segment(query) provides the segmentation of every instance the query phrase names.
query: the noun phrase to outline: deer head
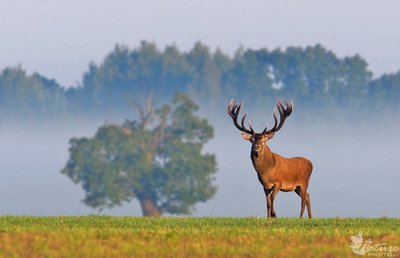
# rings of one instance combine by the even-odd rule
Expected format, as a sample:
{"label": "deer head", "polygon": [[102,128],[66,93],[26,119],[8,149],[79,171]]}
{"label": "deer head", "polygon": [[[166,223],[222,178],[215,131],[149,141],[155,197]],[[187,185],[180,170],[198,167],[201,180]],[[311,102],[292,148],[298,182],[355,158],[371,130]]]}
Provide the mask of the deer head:
{"label": "deer head", "polygon": [[[274,122],[274,126],[269,131],[267,127],[260,133],[256,133],[252,127],[249,119],[248,123],[249,129],[247,129],[245,125],[245,121],[247,114],[246,112],[239,123],[238,118],[243,102],[238,104],[232,99],[229,103],[227,108],[228,112],[232,119],[234,124],[239,130],[243,132],[242,137],[252,143],[252,155],[258,156],[261,152],[262,154],[265,149],[269,150],[266,144],[268,140],[272,139],[275,133],[281,129],[286,119],[291,113],[293,109],[293,101],[285,101],[285,105],[278,101],[276,103],[276,108],[273,114]],[[277,112],[279,113],[280,119],[279,124],[277,117]]]}

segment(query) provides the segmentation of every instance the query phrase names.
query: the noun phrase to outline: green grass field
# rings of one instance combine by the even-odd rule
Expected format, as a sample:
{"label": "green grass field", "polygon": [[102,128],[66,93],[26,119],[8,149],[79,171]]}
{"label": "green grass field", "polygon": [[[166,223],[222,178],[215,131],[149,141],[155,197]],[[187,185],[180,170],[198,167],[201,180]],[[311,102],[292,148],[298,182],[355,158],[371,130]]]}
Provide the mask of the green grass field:
{"label": "green grass field", "polygon": [[[305,219],[281,218],[270,220],[263,218],[156,218],[94,216],[76,217],[22,217],[6,216],[0,218],[0,256],[5,257],[362,257],[353,253],[350,247],[350,237],[362,232],[364,240],[371,239],[373,244],[384,243],[388,246],[396,246],[400,248],[400,219],[381,218],[375,219],[343,219],[339,218],[325,219]],[[393,257],[400,256],[400,250],[391,253]]]}

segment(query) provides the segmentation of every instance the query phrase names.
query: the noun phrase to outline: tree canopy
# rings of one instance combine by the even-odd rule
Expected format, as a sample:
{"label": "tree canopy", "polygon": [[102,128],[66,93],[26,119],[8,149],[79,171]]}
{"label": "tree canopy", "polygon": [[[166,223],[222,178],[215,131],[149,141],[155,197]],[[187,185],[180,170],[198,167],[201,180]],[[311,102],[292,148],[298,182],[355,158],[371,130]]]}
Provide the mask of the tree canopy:
{"label": "tree canopy", "polygon": [[197,202],[205,202],[215,194],[216,188],[212,183],[217,164],[215,156],[202,151],[204,144],[213,137],[213,128],[207,121],[195,115],[198,107],[187,95],[177,94],[174,99],[172,105],[164,105],[159,108],[155,109],[150,97],[144,106],[136,103],[132,103],[139,113],[139,120],[128,120],[121,125],[105,125],[99,128],[94,137],[73,139],[70,142],[70,158],[62,172],[70,178],[74,183],[81,184],[86,193],[84,201],[87,205],[97,208],[112,207],[135,198],[140,202],[144,216],[157,216],[163,213],[178,214],[189,214]]}
{"label": "tree canopy", "polygon": [[0,75],[0,120],[17,119],[23,119],[23,120],[35,118],[48,119],[52,119],[64,115],[67,111],[67,102],[62,89],[56,81],[48,79],[36,73],[32,75],[28,76],[24,70],[19,66],[17,67],[4,69]]}
{"label": "tree canopy", "polygon": [[225,103],[231,98],[250,100],[245,102],[259,108],[269,102],[271,106],[276,98],[289,98],[308,110],[318,110],[331,111],[332,115],[343,116],[359,111],[367,106],[372,111],[380,112],[383,108],[389,112],[399,111],[400,94],[398,81],[399,73],[383,75],[375,79],[368,67],[368,63],[359,55],[340,58],[332,52],[319,45],[302,48],[298,47],[289,47],[285,50],[251,49],[239,48],[234,55],[225,54],[221,49],[212,50],[201,42],[197,42],[190,51],[182,51],[173,45],[161,49],[155,44],[144,41],[136,48],[132,49],[118,44],[99,64],[92,63],[84,74],[81,85],[65,90],[53,80],[49,80],[37,74],[29,76],[20,68],[6,68],[0,76],[0,114],[12,116],[19,114],[30,116],[47,117],[66,113],[71,116],[96,117],[104,118],[105,114],[111,113],[115,116],[126,117],[130,112],[129,99],[138,99],[155,92],[161,101],[171,101],[176,92],[187,93],[203,106],[210,107],[221,102]]}

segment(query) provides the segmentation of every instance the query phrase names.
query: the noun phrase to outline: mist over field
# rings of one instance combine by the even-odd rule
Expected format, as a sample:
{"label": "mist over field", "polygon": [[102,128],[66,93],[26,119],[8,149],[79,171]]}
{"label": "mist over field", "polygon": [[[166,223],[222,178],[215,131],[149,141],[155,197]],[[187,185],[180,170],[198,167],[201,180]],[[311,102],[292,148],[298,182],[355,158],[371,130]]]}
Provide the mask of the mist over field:
{"label": "mist over field", "polygon": [[[399,120],[382,124],[377,116],[371,117],[371,122],[334,124],[330,122],[303,123],[296,117],[300,115],[296,109],[284,126],[268,144],[272,151],[286,157],[301,156],[309,158],[315,164],[309,188],[314,217],[361,217],[400,216],[400,209],[396,199],[400,194],[398,183],[400,179],[400,155],[397,149],[400,143],[397,133],[400,128]],[[93,136],[101,122],[93,123],[74,121],[64,124],[32,125],[1,125],[0,136],[0,215],[74,215],[97,214],[124,215],[142,215],[139,203],[135,200],[122,206],[101,211],[89,208],[81,202],[84,197],[84,192],[80,185],[76,185],[59,171],[65,166],[69,156],[68,150],[70,137]],[[218,190],[215,197],[205,203],[197,204],[194,216],[266,216],[266,206],[264,194],[250,159],[250,143],[244,141],[230,119],[225,113],[226,106],[224,102],[212,117],[209,111],[200,113],[208,118],[215,129],[215,137],[206,146],[205,151],[216,154],[218,162],[218,171],[216,175],[216,183]],[[300,209],[300,198],[293,192],[279,192],[275,204],[277,216],[298,216]],[[260,114],[254,110],[249,110],[249,117],[252,121],[256,130],[261,130],[267,123],[272,124],[272,111]]]}

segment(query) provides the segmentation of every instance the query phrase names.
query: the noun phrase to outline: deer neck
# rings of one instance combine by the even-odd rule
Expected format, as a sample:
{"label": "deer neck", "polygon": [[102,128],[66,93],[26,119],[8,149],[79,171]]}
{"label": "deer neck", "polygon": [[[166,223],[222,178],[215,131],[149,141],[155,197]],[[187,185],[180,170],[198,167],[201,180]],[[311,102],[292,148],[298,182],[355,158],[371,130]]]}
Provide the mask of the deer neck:
{"label": "deer neck", "polygon": [[264,146],[264,148],[258,152],[254,150],[252,150],[251,155],[252,162],[254,167],[258,174],[260,174],[267,170],[268,168],[273,166],[275,162],[275,160],[271,151],[268,146]]}

